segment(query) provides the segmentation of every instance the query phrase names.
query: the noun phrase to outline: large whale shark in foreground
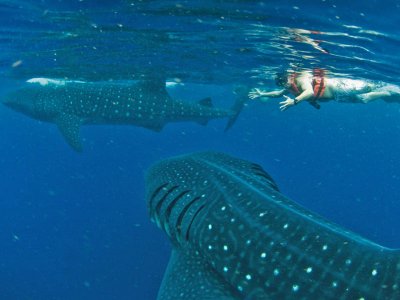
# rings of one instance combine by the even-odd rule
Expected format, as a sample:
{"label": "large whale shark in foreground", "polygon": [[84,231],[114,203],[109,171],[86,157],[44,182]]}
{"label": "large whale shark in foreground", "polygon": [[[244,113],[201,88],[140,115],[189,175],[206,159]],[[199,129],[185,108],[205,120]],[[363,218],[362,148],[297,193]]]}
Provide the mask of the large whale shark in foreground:
{"label": "large whale shark in foreground", "polygon": [[210,119],[228,117],[229,119],[226,129],[231,128],[243,106],[244,100],[238,100],[231,110],[227,110],[213,107],[210,98],[204,99],[197,103],[191,103],[172,99],[166,91],[165,81],[156,79],[131,82],[127,83],[99,82],[89,82],[43,78],[34,78],[27,81],[23,87],[8,94],[3,100],[4,105],[38,120],[55,123],[66,140],[76,151],[81,151],[80,126],[86,124],[120,124],[141,126],[156,131],[160,131],[166,123],[184,121],[195,121],[205,126]]}
{"label": "large whale shark in foreground", "polygon": [[300,206],[280,193],[274,181],[259,165],[220,153],[206,152],[171,158],[155,164],[147,173],[146,182],[147,203],[151,219],[167,234],[173,246],[172,254],[158,296],[158,300],[223,299],[318,300],[328,299],[341,300],[389,300],[400,299],[400,252],[383,247],[345,230]]}

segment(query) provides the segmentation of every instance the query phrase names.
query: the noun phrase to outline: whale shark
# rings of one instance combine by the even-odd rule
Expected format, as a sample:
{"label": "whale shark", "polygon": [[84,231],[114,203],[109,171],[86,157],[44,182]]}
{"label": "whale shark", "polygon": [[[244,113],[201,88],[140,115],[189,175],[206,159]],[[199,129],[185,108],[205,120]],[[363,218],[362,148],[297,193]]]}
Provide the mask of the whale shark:
{"label": "whale shark", "polygon": [[146,176],[146,201],[151,220],[166,233],[172,245],[172,253],[158,295],[158,300],[217,299],[249,299],[296,300],[302,299],[367,300],[379,300],[400,299],[400,251],[383,247],[343,228],[306,209],[281,194],[274,180],[260,165],[222,153],[212,152],[202,152],[170,158],[157,163],[148,170]]}
{"label": "whale shark", "polygon": [[196,103],[172,99],[166,89],[166,81],[157,79],[149,79],[126,82],[89,82],[74,80],[65,80],[46,78],[33,78],[26,81],[23,86],[7,94],[2,101],[6,106],[35,119],[56,124],[69,145],[76,151],[82,151],[82,145],[80,135],[80,126],[88,124],[109,124],[136,125],[156,131],[161,131],[165,124],[172,122],[191,121],[204,125],[210,120],[216,118],[229,118],[226,130],[233,125],[245,101],[240,100],[235,103],[231,109],[224,109],[213,107],[211,98],[205,98]]}

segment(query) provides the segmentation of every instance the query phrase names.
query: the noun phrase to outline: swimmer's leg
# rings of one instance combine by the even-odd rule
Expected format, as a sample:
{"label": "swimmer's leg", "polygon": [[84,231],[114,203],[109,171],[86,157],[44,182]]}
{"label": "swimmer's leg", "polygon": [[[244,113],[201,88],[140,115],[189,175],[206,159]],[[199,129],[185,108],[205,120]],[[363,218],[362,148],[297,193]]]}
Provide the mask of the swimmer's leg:
{"label": "swimmer's leg", "polygon": [[360,94],[356,96],[358,100],[359,100],[363,103],[368,103],[375,100],[380,99],[386,100],[386,98],[391,96],[391,93],[387,91],[377,91],[375,92],[371,92]]}
{"label": "swimmer's leg", "polygon": [[384,87],[390,94],[390,96],[382,99],[385,101],[388,102],[396,102],[400,103],[400,88],[399,86],[390,84],[391,85],[387,85],[389,86]]}
{"label": "swimmer's leg", "polygon": [[383,83],[379,86],[372,88],[372,91],[365,93],[360,94],[356,96],[361,102],[366,103],[379,99],[381,99],[387,102],[400,102],[400,87],[396,85]]}

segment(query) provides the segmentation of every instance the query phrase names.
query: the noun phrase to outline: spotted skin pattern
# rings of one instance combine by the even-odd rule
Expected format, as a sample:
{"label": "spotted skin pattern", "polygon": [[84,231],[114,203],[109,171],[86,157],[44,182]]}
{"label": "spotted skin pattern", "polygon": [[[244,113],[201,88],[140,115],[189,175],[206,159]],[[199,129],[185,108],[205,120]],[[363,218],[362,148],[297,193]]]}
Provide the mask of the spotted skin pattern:
{"label": "spotted skin pattern", "polygon": [[383,300],[400,299],[400,252],[380,246],[342,228],[305,209],[281,194],[273,180],[259,165],[220,153],[206,152],[181,156],[161,161],[149,169],[146,180],[147,202],[150,217],[168,236],[173,246],[172,255],[158,294],[158,300],[209,299],[246,299],[299,300],[321,299],[344,300]]}
{"label": "spotted skin pattern", "polygon": [[220,109],[213,107],[209,98],[203,100],[198,103],[191,103],[172,99],[167,93],[164,81],[150,80],[127,83],[67,81],[42,78],[35,78],[27,81],[24,86],[6,96],[2,102],[7,106],[38,120],[55,123],[66,140],[77,152],[82,150],[81,140],[79,132],[81,125],[92,124],[113,124],[141,126],[156,131],[161,131],[165,124],[170,122],[193,121],[205,125],[210,119],[227,117],[232,119],[231,124],[236,118],[238,111]]}

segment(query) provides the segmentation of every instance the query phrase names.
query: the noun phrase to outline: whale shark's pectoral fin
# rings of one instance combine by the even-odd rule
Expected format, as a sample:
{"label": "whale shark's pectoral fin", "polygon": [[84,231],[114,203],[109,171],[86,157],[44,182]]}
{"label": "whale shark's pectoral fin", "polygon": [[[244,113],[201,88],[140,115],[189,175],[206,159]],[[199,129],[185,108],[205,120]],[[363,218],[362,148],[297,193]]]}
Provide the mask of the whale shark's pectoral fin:
{"label": "whale shark's pectoral fin", "polygon": [[158,300],[172,299],[177,300],[205,299],[234,300],[241,299],[232,288],[230,285],[222,281],[220,275],[216,274],[211,266],[200,257],[189,253],[174,249],[172,252],[171,257],[164,276],[158,295]]}
{"label": "whale shark's pectoral fin", "polygon": [[61,133],[64,137],[67,142],[75,151],[82,152],[82,147],[80,135],[80,127],[82,123],[81,118],[77,117],[78,116],[63,113],[56,118],[55,122],[59,129]]}

